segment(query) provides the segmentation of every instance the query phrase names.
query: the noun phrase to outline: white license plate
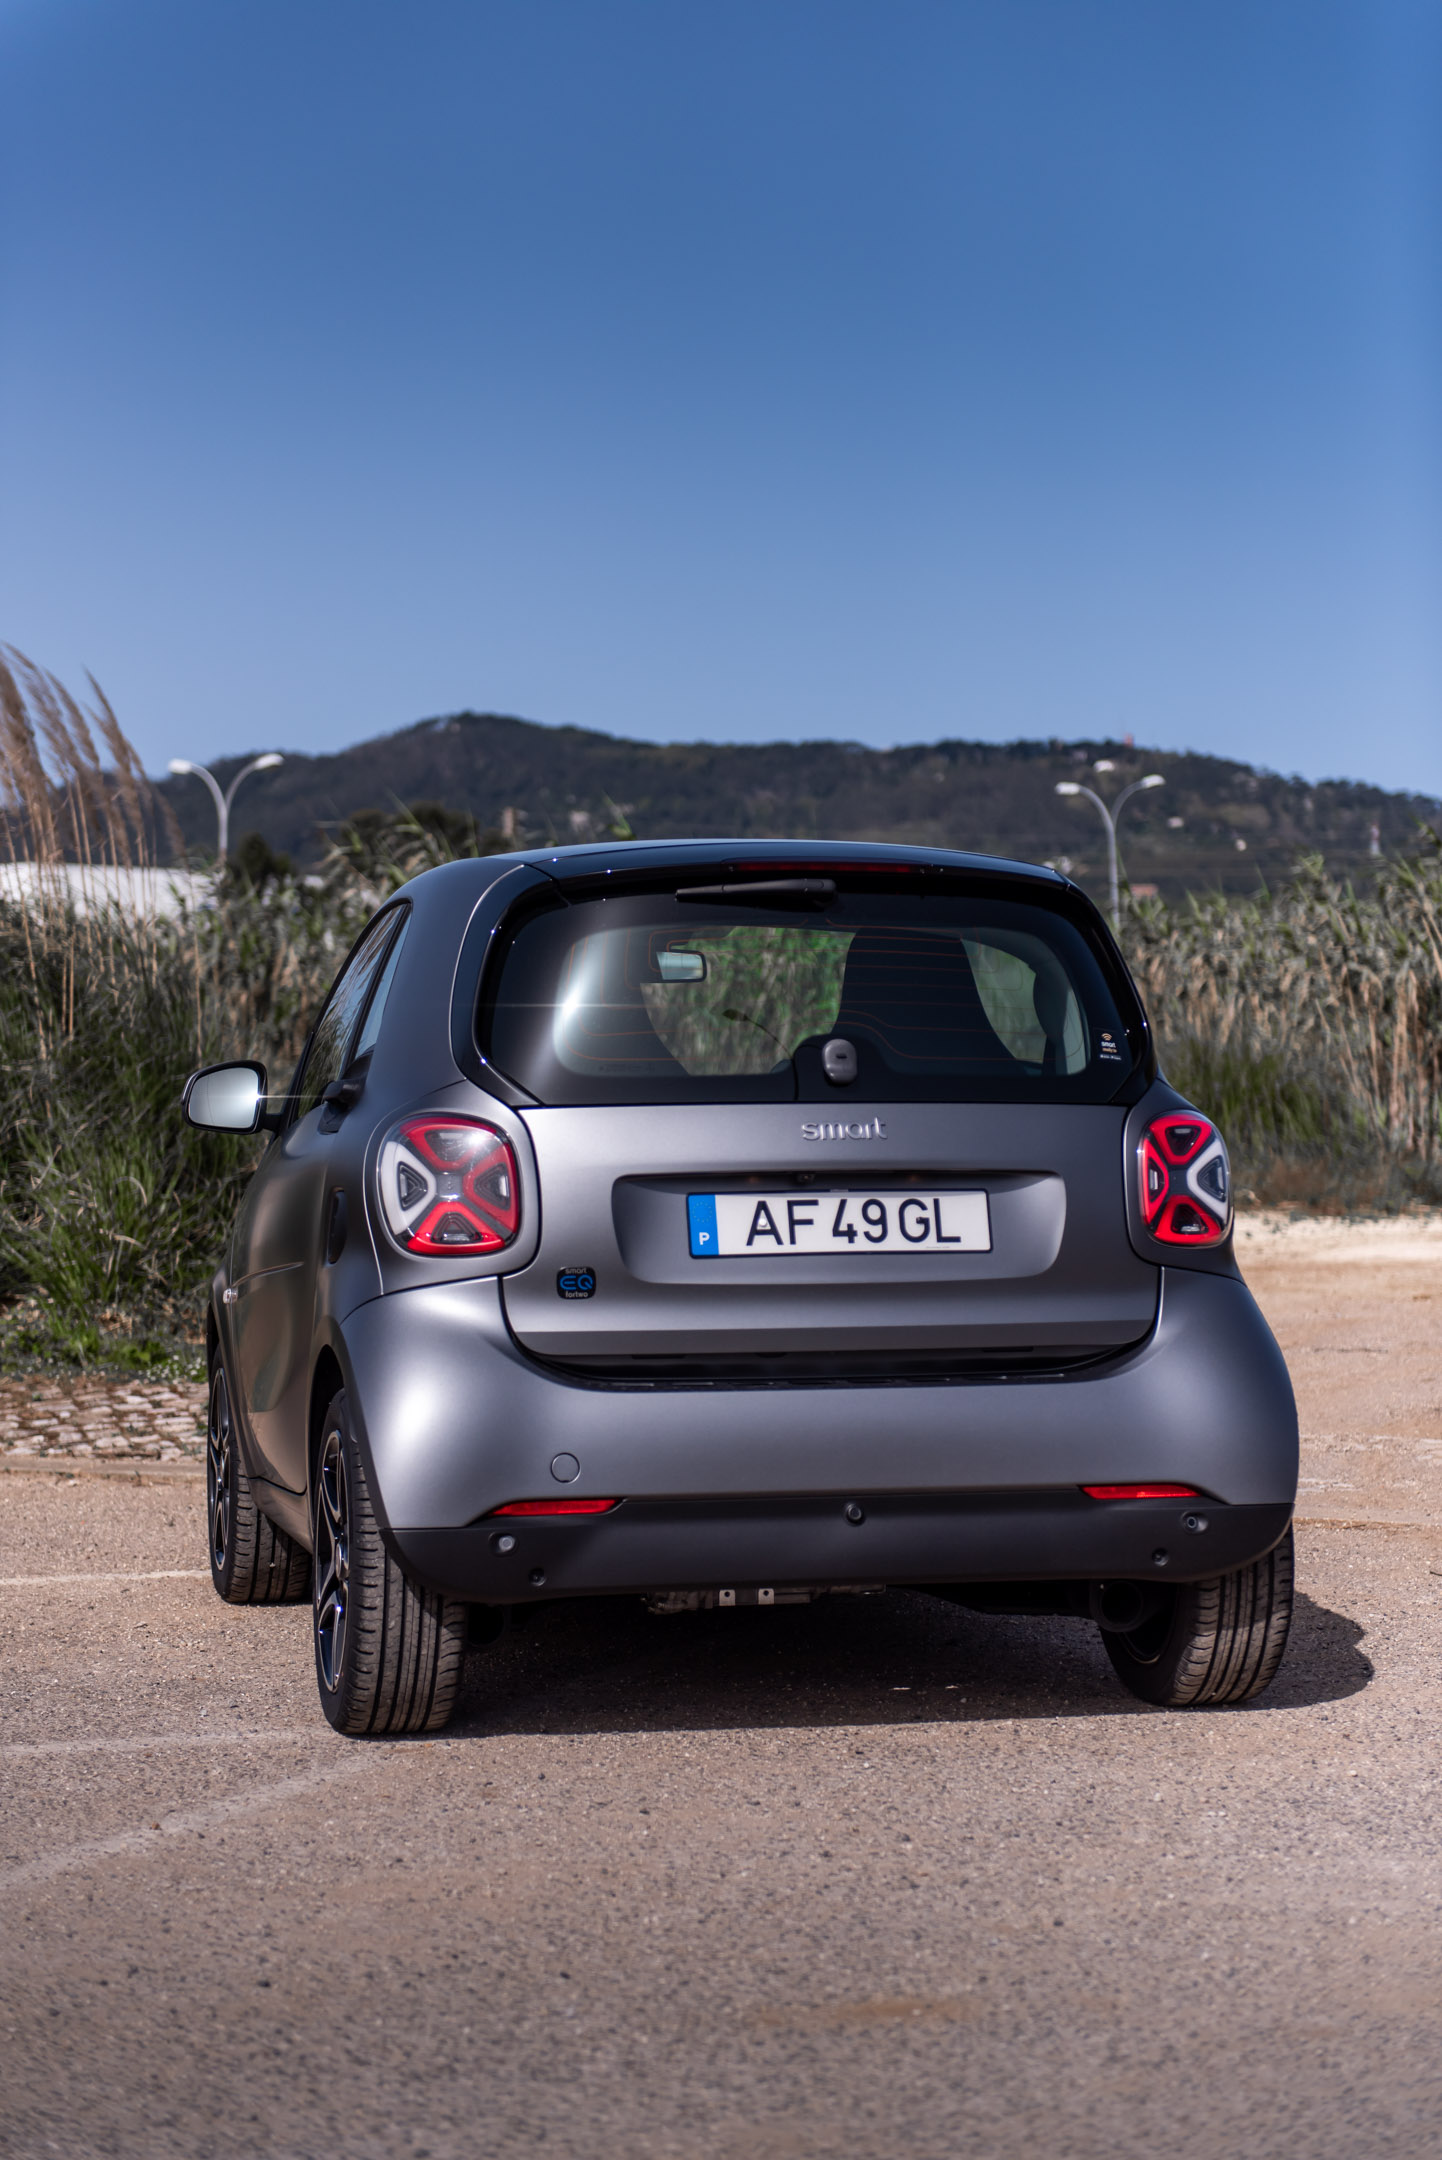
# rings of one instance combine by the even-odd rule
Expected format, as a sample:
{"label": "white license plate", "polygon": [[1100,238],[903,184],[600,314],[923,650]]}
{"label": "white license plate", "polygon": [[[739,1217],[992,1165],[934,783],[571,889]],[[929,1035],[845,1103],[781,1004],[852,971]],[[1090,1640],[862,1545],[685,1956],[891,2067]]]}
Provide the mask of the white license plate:
{"label": "white license plate", "polygon": [[988,1197],[981,1191],[806,1193],[806,1192],[691,1194],[687,1199],[690,1251],[694,1258],[833,1253],[984,1252],[991,1250]]}

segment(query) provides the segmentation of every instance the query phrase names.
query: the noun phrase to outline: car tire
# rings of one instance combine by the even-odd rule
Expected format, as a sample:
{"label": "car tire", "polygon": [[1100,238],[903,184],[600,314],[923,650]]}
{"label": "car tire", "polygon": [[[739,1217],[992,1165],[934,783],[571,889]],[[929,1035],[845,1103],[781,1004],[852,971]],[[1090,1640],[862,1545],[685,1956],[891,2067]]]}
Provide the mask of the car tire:
{"label": "car tire", "polygon": [[1294,1557],[1291,1529],[1263,1559],[1225,1575],[1173,1588],[1160,1608],[1131,1632],[1104,1631],[1103,1640],[1114,1667],[1128,1690],[1145,1701],[1173,1707],[1238,1704],[1258,1696],[1274,1678],[1286,1647],[1293,1607]]}
{"label": "car tire", "polygon": [[293,1603],[307,1598],[311,1587],[311,1556],[260,1512],[241,1457],[224,1366],[217,1351],[211,1362],[207,1427],[207,1539],[213,1585],[223,1600],[238,1605]]}
{"label": "car tire", "polygon": [[323,1710],[334,1728],[350,1735],[438,1731],[448,1721],[460,1680],[467,1635],[467,1606],[425,1589],[406,1576],[384,1546],[343,1391],[327,1404],[313,1484],[312,1510],[315,1544],[313,1631],[317,1680]]}

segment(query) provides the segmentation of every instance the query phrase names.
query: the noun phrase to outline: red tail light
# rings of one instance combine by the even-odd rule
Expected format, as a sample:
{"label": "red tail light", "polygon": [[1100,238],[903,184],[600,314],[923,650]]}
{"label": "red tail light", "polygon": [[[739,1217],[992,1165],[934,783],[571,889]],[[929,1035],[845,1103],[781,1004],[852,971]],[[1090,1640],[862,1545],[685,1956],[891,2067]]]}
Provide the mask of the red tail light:
{"label": "red tail light", "polygon": [[435,1114],[411,1117],[392,1129],[382,1146],[379,1164],[380,1194],[388,1227],[406,1251],[430,1257],[471,1256],[500,1251],[515,1239],[519,1226],[518,1176],[514,1152],[501,1133],[477,1120]]}
{"label": "red tail light", "polygon": [[1147,1232],[1164,1244],[1208,1247],[1221,1243],[1231,1224],[1230,1164],[1222,1137],[1210,1121],[1194,1112],[1168,1112],[1153,1120],[1143,1136],[1138,1157],[1140,1207]]}
{"label": "red tail light", "polygon": [[1200,1497],[1197,1489],[1181,1484],[1163,1482],[1130,1484],[1082,1486],[1082,1490],[1089,1497],[1099,1500],[1112,1500],[1192,1498]]}
{"label": "red tail light", "polygon": [[558,1498],[520,1501],[503,1505],[491,1511],[494,1516],[519,1517],[592,1515],[610,1511],[620,1504],[616,1498]]}

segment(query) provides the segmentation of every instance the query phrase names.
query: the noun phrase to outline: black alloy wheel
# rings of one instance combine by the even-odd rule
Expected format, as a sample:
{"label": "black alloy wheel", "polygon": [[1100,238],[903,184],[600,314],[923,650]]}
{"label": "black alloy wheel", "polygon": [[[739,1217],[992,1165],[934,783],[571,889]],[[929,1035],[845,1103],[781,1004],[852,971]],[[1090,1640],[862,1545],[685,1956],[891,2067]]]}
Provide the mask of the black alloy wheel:
{"label": "black alloy wheel", "polygon": [[207,1427],[207,1540],[212,1581],[219,1595],[231,1604],[269,1604],[301,1601],[310,1589],[310,1555],[259,1511],[242,1457],[225,1367],[217,1349],[212,1352]]}
{"label": "black alloy wheel", "polygon": [[1168,1587],[1159,1605],[1129,1631],[1104,1630],[1103,1641],[1118,1676],[1132,1693],[1145,1701],[1173,1707],[1240,1704],[1260,1694],[1275,1677],[1286,1647],[1293,1609],[1294,1579],[1293,1535],[1290,1527],[1281,1541],[1259,1561],[1220,1577]]}
{"label": "black alloy wheel", "polygon": [[406,1576],[385,1546],[345,1394],[342,1390],[327,1405],[311,1484],[314,1551],[313,1639],[318,1688],[324,1713],[336,1730],[355,1735],[436,1731],[449,1719],[461,1676],[467,1633],[466,1605],[424,1588]]}
{"label": "black alloy wheel", "polygon": [[333,1696],[341,1683],[345,1659],[350,1566],[349,1500],[343,1440],[339,1426],[332,1426],[324,1437],[316,1481],[314,1573],[315,1643],[318,1676],[323,1691]]}
{"label": "black alloy wheel", "polygon": [[229,1394],[223,1368],[217,1359],[211,1378],[207,1427],[207,1513],[212,1574],[218,1583],[225,1570],[232,1551],[232,1493],[233,1489],[232,1430]]}

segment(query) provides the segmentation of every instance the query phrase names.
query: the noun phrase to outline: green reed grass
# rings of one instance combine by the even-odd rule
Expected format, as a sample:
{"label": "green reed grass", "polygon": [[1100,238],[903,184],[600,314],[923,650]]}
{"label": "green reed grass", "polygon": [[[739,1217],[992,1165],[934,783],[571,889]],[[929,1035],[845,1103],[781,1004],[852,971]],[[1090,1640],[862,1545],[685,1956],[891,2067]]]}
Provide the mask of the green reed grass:
{"label": "green reed grass", "polygon": [[220,871],[201,906],[183,905],[173,918],[149,919],[92,888],[77,902],[67,873],[148,870],[176,847],[164,810],[98,690],[87,710],[23,656],[0,647],[0,862],[33,864],[28,890],[0,898],[0,1351],[145,1366],[169,1357],[195,1329],[229,1221],[259,1149],[200,1134],[182,1124],[178,1102],[185,1075],[198,1064],[238,1055],[263,1057],[279,1088],[291,1072],[311,1018],[349,945],[384,893],[441,853],[439,842],[398,820],[388,848],[373,841],[362,872],[345,848],[333,848],[319,877],[252,883]]}
{"label": "green reed grass", "polygon": [[1263,1199],[1320,1205],[1381,1206],[1442,1199],[1442,852],[1436,834],[1423,833],[1413,858],[1380,864],[1374,888],[1365,894],[1329,878],[1319,858],[1303,859],[1286,888],[1243,901],[1197,896],[1175,910],[1155,901],[1132,904],[1123,920],[1123,943],[1151,1009],[1168,1078],[1223,1124],[1242,1185]]}

